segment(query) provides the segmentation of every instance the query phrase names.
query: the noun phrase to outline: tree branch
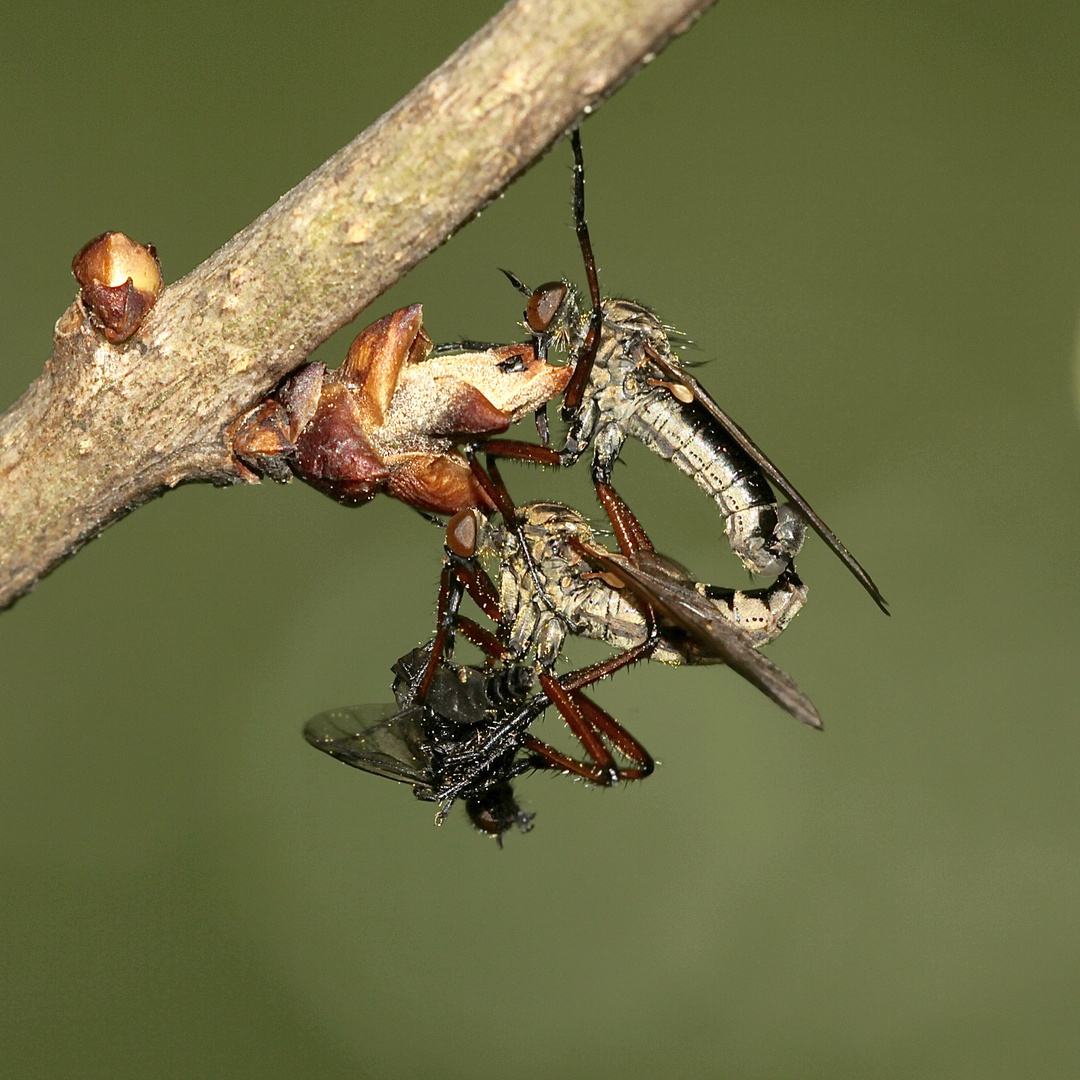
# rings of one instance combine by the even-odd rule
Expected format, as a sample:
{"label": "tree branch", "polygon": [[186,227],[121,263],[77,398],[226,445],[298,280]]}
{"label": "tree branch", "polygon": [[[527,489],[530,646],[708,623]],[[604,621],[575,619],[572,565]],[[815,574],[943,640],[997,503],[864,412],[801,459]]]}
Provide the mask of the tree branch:
{"label": "tree branch", "polygon": [[111,523],[155,495],[184,481],[230,483],[246,479],[227,446],[226,427],[325,340],[477,213],[572,126],[692,23],[713,0],[514,0],[403,100],[161,297],[134,338],[118,346],[105,340],[77,299],[56,324],[54,351],[42,374],[0,421],[0,603],[4,608]]}

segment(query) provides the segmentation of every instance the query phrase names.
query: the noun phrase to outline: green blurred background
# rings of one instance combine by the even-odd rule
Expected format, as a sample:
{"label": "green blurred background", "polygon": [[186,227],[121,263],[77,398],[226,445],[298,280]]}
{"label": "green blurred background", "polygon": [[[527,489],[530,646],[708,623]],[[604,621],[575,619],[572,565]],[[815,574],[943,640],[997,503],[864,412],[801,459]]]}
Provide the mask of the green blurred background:
{"label": "green blurred background", "polygon": [[[407,789],[342,767],[302,744],[302,721],[327,706],[389,699],[389,664],[429,631],[441,551],[436,531],[389,499],[349,512],[301,485],[180,489],[125,519],[0,618],[0,1054],[4,1075],[23,1077],[592,1077],[1075,1077],[1080,1071],[1080,840],[1077,835],[1078,448],[1074,358],[1080,279],[1080,11],[1075,3],[740,3],[723,3],[607,104],[584,128],[592,231],[606,291],[646,301],[696,341],[702,380],[763,445],[875,576],[895,611],[886,620],[815,537],[800,562],[812,603],[771,654],[812,694],[827,722],[823,736],[800,728],[728,671],[636,668],[597,693],[664,764],[648,783],[606,792],[544,775],[517,785],[537,827],[500,850],[468,829],[460,808],[440,830]],[[17,398],[48,356],[52,324],[73,297],[70,257],[90,236],[115,227],[158,246],[168,280],[180,277],[400,97],[497,9],[497,3],[55,5],[8,7],[0,43],[2,312],[1,406]],[[570,220],[569,148],[563,145],[361,318],[422,299],[432,337],[517,339],[521,303],[495,269],[506,265],[530,282],[581,272]],[[742,584],[710,503],[675,471],[631,446],[619,485],[662,547],[711,580]],[[559,477],[507,466],[518,498],[558,494],[593,512],[585,470]],[[318,354],[336,364],[355,326]]]}

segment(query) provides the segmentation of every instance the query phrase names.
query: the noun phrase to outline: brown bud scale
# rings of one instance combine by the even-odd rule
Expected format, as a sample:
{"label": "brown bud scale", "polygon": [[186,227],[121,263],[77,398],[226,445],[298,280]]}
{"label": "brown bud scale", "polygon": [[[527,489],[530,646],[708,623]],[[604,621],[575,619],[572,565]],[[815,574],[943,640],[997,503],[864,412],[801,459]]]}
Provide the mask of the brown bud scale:
{"label": "brown bud scale", "polygon": [[491,501],[475,477],[456,443],[497,434],[565,389],[570,369],[552,366],[537,356],[531,344],[503,346],[481,351],[431,356],[432,344],[422,325],[422,305],[416,304],[392,313],[360,331],[341,367],[330,373],[321,363],[304,366],[239,422],[232,435],[234,453],[246,465],[279,480],[284,468],[344,505],[361,505],[382,492],[427,512],[451,515],[469,508],[493,509]]}
{"label": "brown bud scale", "polygon": [[159,263],[154,247],[141,245],[119,232],[107,232],[97,237],[84,246],[73,260],[72,271],[80,286],[80,296],[85,307],[110,342],[119,343],[128,339],[137,331],[162,290],[163,282]]}

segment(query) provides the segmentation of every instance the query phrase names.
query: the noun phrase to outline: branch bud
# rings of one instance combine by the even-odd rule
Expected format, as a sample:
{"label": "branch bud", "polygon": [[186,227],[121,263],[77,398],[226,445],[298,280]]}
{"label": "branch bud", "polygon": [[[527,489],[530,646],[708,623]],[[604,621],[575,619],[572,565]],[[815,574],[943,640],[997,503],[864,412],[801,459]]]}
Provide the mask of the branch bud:
{"label": "branch bud", "polygon": [[72,271],[80,286],[82,303],[99,324],[105,337],[114,344],[125,341],[136,332],[162,290],[163,281],[155,247],[141,245],[119,232],[107,232],[95,238],[82,248],[73,260]]}

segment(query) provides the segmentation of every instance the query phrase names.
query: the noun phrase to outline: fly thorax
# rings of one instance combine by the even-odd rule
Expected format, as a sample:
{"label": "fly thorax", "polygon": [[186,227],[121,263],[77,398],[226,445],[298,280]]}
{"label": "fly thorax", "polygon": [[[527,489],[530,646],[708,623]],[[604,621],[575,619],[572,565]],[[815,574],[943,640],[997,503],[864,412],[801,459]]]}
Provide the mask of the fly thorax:
{"label": "fly thorax", "polygon": [[484,677],[479,673],[470,669],[441,666],[436,671],[425,704],[441,718],[454,725],[469,727],[482,721],[491,706],[485,692]]}
{"label": "fly thorax", "polygon": [[557,579],[566,564],[566,539],[557,527],[546,531],[536,539],[531,548],[533,562],[543,583],[547,586],[552,579]]}
{"label": "fly thorax", "polygon": [[550,578],[556,579],[563,574],[568,566],[579,561],[571,541],[574,537],[585,543],[592,542],[592,530],[586,518],[575,510],[560,503],[533,503],[524,508],[524,530],[534,563],[542,568]]}

